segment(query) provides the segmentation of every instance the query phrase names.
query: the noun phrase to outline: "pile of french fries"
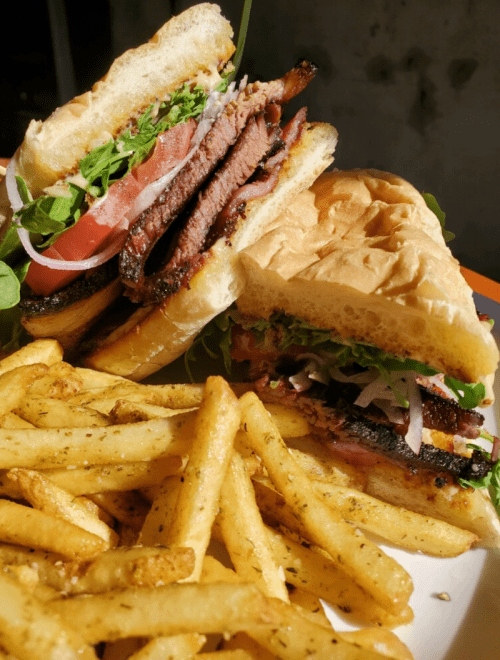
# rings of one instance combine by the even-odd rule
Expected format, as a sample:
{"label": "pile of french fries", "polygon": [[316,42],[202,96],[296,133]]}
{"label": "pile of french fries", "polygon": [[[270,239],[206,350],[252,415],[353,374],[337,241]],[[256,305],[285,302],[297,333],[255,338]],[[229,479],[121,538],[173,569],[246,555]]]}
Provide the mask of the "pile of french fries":
{"label": "pile of french fries", "polygon": [[[412,577],[372,540],[374,535],[408,550],[451,557],[467,550],[476,539],[471,532],[386,504],[363,493],[355,474],[340,470],[309,434],[307,422],[296,413],[276,405],[265,406],[254,393],[214,375],[203,384],[147,385],[69,365],[63,361],[61,347],[52,340],[38,340],[0,361],[0,658],[15,660],[78,660],[291,659],[410,659],[412,654],[390,629],[411,621]],[[360,629],[349,633],[335,632],[324,612],[322,600],[348,614]]]}

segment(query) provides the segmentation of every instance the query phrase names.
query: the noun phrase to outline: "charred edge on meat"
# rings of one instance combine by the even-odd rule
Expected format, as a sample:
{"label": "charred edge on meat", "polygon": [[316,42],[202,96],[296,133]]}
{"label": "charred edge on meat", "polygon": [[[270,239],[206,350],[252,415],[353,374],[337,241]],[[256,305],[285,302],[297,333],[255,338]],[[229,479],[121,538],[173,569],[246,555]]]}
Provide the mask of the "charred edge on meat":
{"label": "charred edge on meat", "polygon": [[[427,444],[423,443],[418,455],[414,453],[400,434],[387,422],[383,424],[366,416],[366,411],[361,412],[341,397],[328,392],[329,388],[316,384],[312,389],[302,393],[296,392],[283,386],[273,389],[268,386],[268,378],[263,378],[254,385],[265,402],[278,402],[301,411],[318,437],[335,449],[335,445],[340,442],[355,443],[414,470],[421,469],[447,473],[454,478],[471,479],[482,478],[493,466],[480,452],[474,451],[471,457],[464,457]],[[451,417],[455,417],[454,402],[442,399],[443,405],[440,418],[444,421],[446,410],[452,409]],[[441,405],[433,396],[432,403]]]}
{"label": "charred edge on meat", "polygon": [[23,297],[19,304],[23,316],[30,317],[53,314],[62,310],[81,300],[89,298],[110,283],[119,276],[118,265],[118,258],[113,258],[102,266],[88,273],[60,291],[48,296],[39,296]]}

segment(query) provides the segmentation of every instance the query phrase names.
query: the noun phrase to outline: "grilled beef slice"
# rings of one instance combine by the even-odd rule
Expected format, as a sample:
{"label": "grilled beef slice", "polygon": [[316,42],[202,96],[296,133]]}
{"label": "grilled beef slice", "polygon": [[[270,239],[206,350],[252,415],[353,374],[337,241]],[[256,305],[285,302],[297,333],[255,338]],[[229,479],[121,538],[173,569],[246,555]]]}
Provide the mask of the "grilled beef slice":
{"label": "grilled beef slice", "polygon": [[[258,116],[270,106],[273,110],[267,113],[277,121],[281,113],[275,110],[276,105],[285,103],[304,88],[315,74],[315,67],[310,63],[302,62],[280,79],[267,83],[254,83],[246,86],[236,99],[227,106],[202,141],[194,156],[178,174],[167,189],[149,209],[145,211],[132,227],[120,256],[120,273],[130,299],[147,304],[157,302],[188,284],[185,273],[192,272],[206,246],[206,238],[212,224],[236,191],[248,180],[260,161],[280,138],[277,123],[271,123],[264,132]],[[152,275],[146,274],[146,263],[160,240],[168,232],[175,237],[168,243],[180,244],[179,249],[166,247],[161,264]],[[209,179],[221,164],[221,169],[209,183]],[[198,198],[191,207],[191,201],[196,194]],[[255,143],[249,136],[251,130],[255,138]]]}
{"label": "grilled beef slice", "polygon": [[428,444],[422,444],[419,454],[415,454],[405,441],[404,436],[396,432],[392,425],[375,421],[366,416],[363,409],[357,408],[338,395],[333,395],[329,388],[319,384],[304,392],[297,392],[288,388],[282,380],[278,388],[270,388],[268,378],[262,378],[254,384],[260,397],[267,402],[278,402],[290,407],[299,409],[308,421],[314,433],[333,449],[337,446],[341,450],[342,446],[350,443],[380,454],[388,459],[402,464],[408,468],[430,470],[437,473],[444,472],[455,478],[476,479],[483,477],[493,466],[478,450],[469,458],[443,450]]}

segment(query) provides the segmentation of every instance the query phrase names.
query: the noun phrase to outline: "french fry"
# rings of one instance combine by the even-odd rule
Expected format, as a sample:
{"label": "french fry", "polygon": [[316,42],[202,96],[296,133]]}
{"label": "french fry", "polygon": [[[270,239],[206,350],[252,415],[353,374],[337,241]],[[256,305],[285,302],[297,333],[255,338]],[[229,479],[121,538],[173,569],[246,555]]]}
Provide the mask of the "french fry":
{"label": "french fry", "polygon": [[185,578],[191,574],[194,567],[194,553],[192,548],[175,548],[134,546],[129,548],[116,548],[102,553],[93,560],[80,567],[77,581],[73,579],[69,593],[102,593],[112,589],[118,589],[130,586],[141,587],[153,587],[159,584],[169,584]]}
{"label": "french fry", "polygon": [[158,489],[155,497],[152,502],[147,515],[143,523],[139,537],[139,542],[145,545],[166,544],[168,545],[169,541],[170,529],[177,504],[181,483],[182,476],[174,476],[165,479],[163,483]]}
{"label": "french fry", "polygon": [[206,554],[203,560],[202,572],[200,576],[200,582],[204,583],[217,582],[240,582],[242,581],[240,577],[233,569],[226,566],[213,556]]}
{"label": "french fry", "polygon": [[167,637],[158,637],[151,640],[141,649],[135,653],[129,656],[128,660],[163,660],[170,658],[177,660],[191,660],[204,644],[206,640],[206,636],[195,633],[175,635]]}
{"label": "french fry", "polygon": [[309,424],[305,418],[296,410],[279,404],[265,403],[264,406],[271,416],[280,433],[283,438],[290,438],[303,437],[310,433],[310,429]]}
{"label": "french fry", "polygon": [[347,641],[367,649],[376,651],[394,660],[413,660],[413,656],[408,648],[395,634],[388,630],[383,628],[373,628],[359,630],[341,633],[342,638]]}
{"label": "french fry", "polygon": [[22,495],[34,508],[60,519],[65,520],[102,539],[106,543],[108,548],[117,544],[118,540],[117,534],[86,507],[77,501],[71,494],[52,483],[47,477],[36,471],[19,468],[15,468],[9,471],[8,476],[18,487]]}
{"label": "french fry", "polygon": [[407,604],[413,588],[410,576],[400,565],[327,506],[316,494],[312,483],[291,455],[264,407],[255,394],[248,392],[241,397],[243,424],[252,446],[261,457],[268,471],[271,480],[290,506],[298,520],[307,528],[307,534],[312,541],[327,551],[332,558],[386,609],[394,613],[401,611]]}
{"label": "french fry", "polygon": [[147,385],[125,380],[109,387],[83,391],[72,397],[71,402],[76,404],[92,406],[100,401],[106,401],[111,404],[110,409],[120,399],[151,404],[179,410],[197,407],[201,402],[204,386],[200,384]]}
{"label": "french fry", "polygon": [[194,413],[181,413],[173,418],[159,419],[134,424],[110,426],[101,428],[89,427],[70,429],[0,429],[0,469],[9,469],[15,467],[22,467],[38,469],[95,464],[113,464],[139,460],[146,460],[162,456],[187,454],[191,444],[193,429]]}
{"label": "french fry", "polygon": [[50,366],[62,360],[63,354],[62,348],[57,341],[49,339],[38,339],[28,344],[17,351],[7,356],[0,360],[0,375],[21,366],[41,363]]}
{"label": "french fry", "polygon": [[94,650],[68,623],[62,623],[60,617],[55,614],[48,604],[43,604],[36,599],[13,578],[9,576],[5,570],[0,570],[0,591],[3,595],[0,599],[0,638],[5,649],[19,660],[46,660],[50,658],[64,658],[68,660],[98,660]]}
{"label": "french fry", "polygon": [[[247,634],[243,632],[238,632],[229,639],[224,639],[222,643],[223,649],[225,653],[230,651],[234,653],[242,652],[246,653],[245,659],[252,660],[276,660],[277,656],[265,649]],[[222,660],[226,656],[222,656],[221,659]]]}
{"label": "french fry", "polygon": [[[169,456],[148,461],[138,461],[127,463],[119,463],[115,465],[94,465],[72,469],[64,468],[47,470],[43,472],[53,483],[75,495],[102,493],[109,491],[120,491],[133,490],[161,484],[166,477],[182,473],[187,460],[187,455],[183,456]],[[0,475],[0,487],[3,480]]]}
{"label": "french fry", "polygon": [[256,582],[265,595],[280,598],[288,603],[288,594],[284,580],[284,573],[276,563],[262,519],[255,500],[255,494],[243,460],[237,452],[233,451],[226,475],[222,486],[219,503],[220,509],[218,517],[221,533],[233,564],[237,572],[243,580]]}
{"label": "french fry", "polygon": [[211,528],[216,516],[220,492],[230,459],[234,439],[240,423],[240,411],[238,401],[228,384],[220,377],[208,377],[201,405],[196,415],[194,440],[188,463],[179,488],[176,507],[167,536],[168,544],[193,547],[196,555],[196,564],[192,576],[188,579],[197,580],[201,574],[203,557],[209,542]]}
{"label": "french fry", "polygon": [[350,488],[336,486],[320,482],[314,482],[315,492],[330,506],[336,510],[347,521],[398,546],[414,552],[423,552],[431,556],[453,557],[466,552],[478,538],[475,534],[430,517],[415,513],[401,507],[397,507]]}
{"label": "french fry", "polygon": [[306,546],[291,539],[268,527],[267,531],[276,562],[283,567],[287,582],[317,596],[340,610],[343,615],[348,615],[353,623],[361,625],[393,627],[409,623],[413,620],[413,612],[408,605],[395,615],[390,613],[365,591],[323,552],[315,546]]}
{"label": "french fry", "polygon": [[0,541],[21,545],[31,548],[46,550],[68,557],[82,559],[88,558],[106,549],[107,543],[101,538],[69,522],[56,518],[41,511],[7,500],[0,500]]}
{"label": "french fry", "polygon": [[301,588],[292,588],[289,595],[290,601],[298,610],[303,617],[310,618],[310,620],[320,625],[330,628],[332,627],[331,623],[326,614],[320,599],[315,595]]}
{"label": "french fry", "polygon": [[238,648],[236,649],[227,649],[209,652],[205,652],[197,654],[196,659],[199,660],[265,660],[265,658],[272,660],[277,657],[270,654],[264,655],[258,655],[246,649]]}
{"label": "french fry", "polygon": [[215,583],[205,584],[187,582],[180,584],[175,584],[142,589],[132,588],[96,595],[76,596],[69,599],[58,599],[50,602],[51,608],[67,621],[78,621],[79,630],[89,643],[136,636],[163,636],[188,633],[232,633],[249,628],[272,627],[280,622],[274,611],[274,604],[262,594],[256,585],[248,584]]}
{"label": "french fry", "polygon": [[333,657],[345,660],[381,660],[388,657],[375,651],[362,647],[358,644],[345,640],[340,633],[336,633],[333,629],[317,624],[302,616],[293,605],[274,599],[272,605],[274,612],[274,616],[280,619],[278,626],[258,627],[249,628],[245,631],[262,646],[283,660],[295,660],[302,658],[312,657],[316,660],[329,660]]}
{"label": "french fry", "polygon": [[46,374],[33,382],[28,391],[29,395],[33,397],[47,397],[62,400],[66,400],[80,391],[83,382],[77,371],[73,366],[66,362],[62,361],[50,365]]}
{"label": "french fry", "polygon": [[19,416],[13,412],[8,412],[4,417],[0,419],[0,428],[11,429],[20,429],[35,428],[35,426],[29,422]]}
{"label": "french fry", "polygon": [[34,380],[47,372],[47,366],[43,364],[31,364],[17,367],[11,371],[0,374],[0,418],[15,409],[22,400],[25,395],[28,388]]}
{"label": "french fry", "polygon": [[63,400],[45,397],[36,397],[30,396],[22,399],[16,407],[15,411],[20,417],[29,422],[38,428],[58,428],[65,427],[69,428],[80,427],[101,427],[110,425],[111,421],[107,416],[95,410],[81,406],[72,405]]}
{"label": "french fry", "polygon": [[101,507],[119,521],[133,528],[137,529],[141,528],[148,512],[148,504],[140,494],[136,491],[108,491],[108,492],[88,494],[89,499]]}
{"label": "french fry", "polygon": [[[168,408],[161,406],[121,399],[119,399],[110,411],[109,416],[113,423],[118,424],[133,423],[150,420],[162,417],[170,417],[179,413],[178,409]],[[190,408],[185,410],[185,412],[192,410],[196,408]]]}

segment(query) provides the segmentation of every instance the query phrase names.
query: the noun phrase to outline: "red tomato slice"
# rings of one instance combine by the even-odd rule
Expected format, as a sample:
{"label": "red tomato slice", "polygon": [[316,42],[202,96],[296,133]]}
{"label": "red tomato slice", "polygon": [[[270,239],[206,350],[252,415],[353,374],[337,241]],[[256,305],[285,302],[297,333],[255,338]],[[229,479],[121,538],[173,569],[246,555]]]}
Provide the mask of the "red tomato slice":
{"label": "red tomato slice", "polygon": [[[46,249],[42,254],[47,257],[61,260],[76,261],[88,258],[95,254],[106,246],[107,241],[131,206],[142,187],[131,173],[111,186],[108,190],[106,197],[96,204],[83,215],[76,224],[59,237],[52,246]],[[67,285],[79,276],[82,271],[68,270],[57,270],[32,261],[27,274],[26,281],[36,295],[49,295]]]}
{"label": "red tomato slice", "polygon": [[[149,158],[121,180],[110,186],[106,196],[79,219],[77,223],[58,238],[53,245],[45,250],[42,254],[47,257],[60,260],[77,261],[91,257],[106,247],[112,233],[126,215],[138,194],[148,185],[166,174],[187,155],[196,124],[193,119],[186,123],[179,124],[158,136],[153,152]],[[33,261],[29,268],[26,281],[36,295],[49,295],[69,284],[85,271],[59,270],[45,266]],[[126,231],[126,222],[124,228],[124,239]]]}

